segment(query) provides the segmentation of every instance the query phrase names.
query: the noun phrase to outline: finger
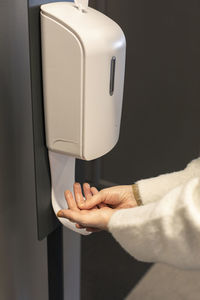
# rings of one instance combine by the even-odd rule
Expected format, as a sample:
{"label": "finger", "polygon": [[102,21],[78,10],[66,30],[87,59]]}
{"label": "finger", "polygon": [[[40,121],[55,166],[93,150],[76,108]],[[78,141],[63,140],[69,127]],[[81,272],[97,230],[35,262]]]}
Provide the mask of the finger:
{"label": "finger", "polygon": [[72,195],[71,191],[67,190],[65,192],[65,198],[67,202],[69,208],[74,210],[78,210],[78,208],[75,200],[74,199],[73,195]]}
{"label": "finger", "polygon": [[103,208],[108,206],[104,203],[100,203],[99,205],[98,203],[98,208]]}
{"label": "finger", "polygon": [[[98,192],[97,188],[93,187],[90,189],[93,196],[97,194],[98,194],[99,190]],[[98,205],[97,205],[93,208],[98,209]]]}
{"label": "finger", "polygon": [[57,217],[61,218],[65,218],[74,223],[76,222],[74,221],[72,216],[72,219],[69,213],[73,212],[71,211],[73,210],[67,210],[69,209],[65,210],[62,210],[58,211],[57,216]]}
{"label": "finger", "polygon": [[85,228],[85,227],[77,223],[75,226],[79,229],[81,229]]}
{"label": "finger", "polygon": [[87,200],[91,199],[92,195],[93,195],[91,191],[90,186],[88,183],[84,183],[83,186],[84,193],[86,200]]}
{"label": "finger", "polygon": [[82,203],[84,202],[84,200],[82,192],[81,185],[78,183],[74,183],[73,187],[74,191],[75,199],[78,206]]}
{"label": "finger", "polygon": [[100,192],[96,189],[98,188],[92,187],[91,188],[92,195],[95,195],[99,193]]}
{"label": "finger", "polygon": [[89,225],[87,224],[86,220],[88,219],[86,215],[83,215],[79,212],[81,211],[72,210],[68,209],[66,210],[60,210],[57,214],[58,217],[65,218],[69,219],[71,222],[74,222],[79,224],[85,227]]}
{"label": "finger", "polygon": [[82,203],[80,203],[79,207],[82,209],[89,209],[94,207],[98,205],[99,203],[103,202],[103,199],[101,193],[99,192],[98,194],[94,195],[91,199],[87,200],[86,200]]}

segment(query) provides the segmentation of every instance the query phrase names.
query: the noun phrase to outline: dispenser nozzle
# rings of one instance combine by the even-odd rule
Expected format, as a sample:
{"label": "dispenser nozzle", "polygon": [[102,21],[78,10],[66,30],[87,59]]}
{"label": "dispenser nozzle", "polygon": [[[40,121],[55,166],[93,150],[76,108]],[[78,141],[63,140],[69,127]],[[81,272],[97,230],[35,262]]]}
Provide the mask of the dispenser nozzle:
{"label": "dispenser nozzle", "polygon": [[89,0],[74,0],[75,3],[79,10],[83,11],[87,11],[88,5]]}

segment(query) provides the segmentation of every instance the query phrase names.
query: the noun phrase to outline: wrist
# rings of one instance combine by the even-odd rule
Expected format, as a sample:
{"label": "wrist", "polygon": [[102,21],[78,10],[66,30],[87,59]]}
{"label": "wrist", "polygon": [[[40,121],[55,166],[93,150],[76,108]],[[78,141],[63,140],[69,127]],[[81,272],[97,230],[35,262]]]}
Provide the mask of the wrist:
{"label": "wrist", "polygon": [[105,224],[103,230],[108,231],[109,231],[109,223],[111,218],[114,213],[115,212],[118,210],[111,209],[107,214],[106,221],[105,219]]}

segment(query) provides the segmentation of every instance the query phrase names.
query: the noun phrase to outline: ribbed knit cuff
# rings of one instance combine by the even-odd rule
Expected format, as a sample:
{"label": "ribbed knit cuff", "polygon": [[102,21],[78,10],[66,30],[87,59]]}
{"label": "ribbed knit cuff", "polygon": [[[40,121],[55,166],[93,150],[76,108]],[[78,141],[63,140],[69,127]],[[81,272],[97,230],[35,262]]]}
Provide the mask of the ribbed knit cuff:
{"label": "ribbed knit cuff", "polygon": [[136,200],[138,206],[144,205],[143,204],[140,194],[139,189],[137,184],[133,184],[132,187],[133,192],[135,200]]}

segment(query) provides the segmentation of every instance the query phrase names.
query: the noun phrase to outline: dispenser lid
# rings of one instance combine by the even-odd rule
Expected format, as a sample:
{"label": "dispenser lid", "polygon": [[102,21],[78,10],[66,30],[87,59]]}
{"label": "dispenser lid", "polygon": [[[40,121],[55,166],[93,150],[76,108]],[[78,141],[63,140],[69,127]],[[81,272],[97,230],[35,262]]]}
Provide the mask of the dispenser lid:
{"label": "dispenser lid", "polygon": [[55,2],[41,5],[41,13],[46,16],[49,17],[62,24],[76,34],[83,43],[93,40],[91,41],[95,42],[95,40],[103,42],[112,42],[118,40],[122,38],[125,39],[123,32],[117,23],[111,19],[100,12],[96,10],[89,7],[85,10],[79,9],[74,2]]}

